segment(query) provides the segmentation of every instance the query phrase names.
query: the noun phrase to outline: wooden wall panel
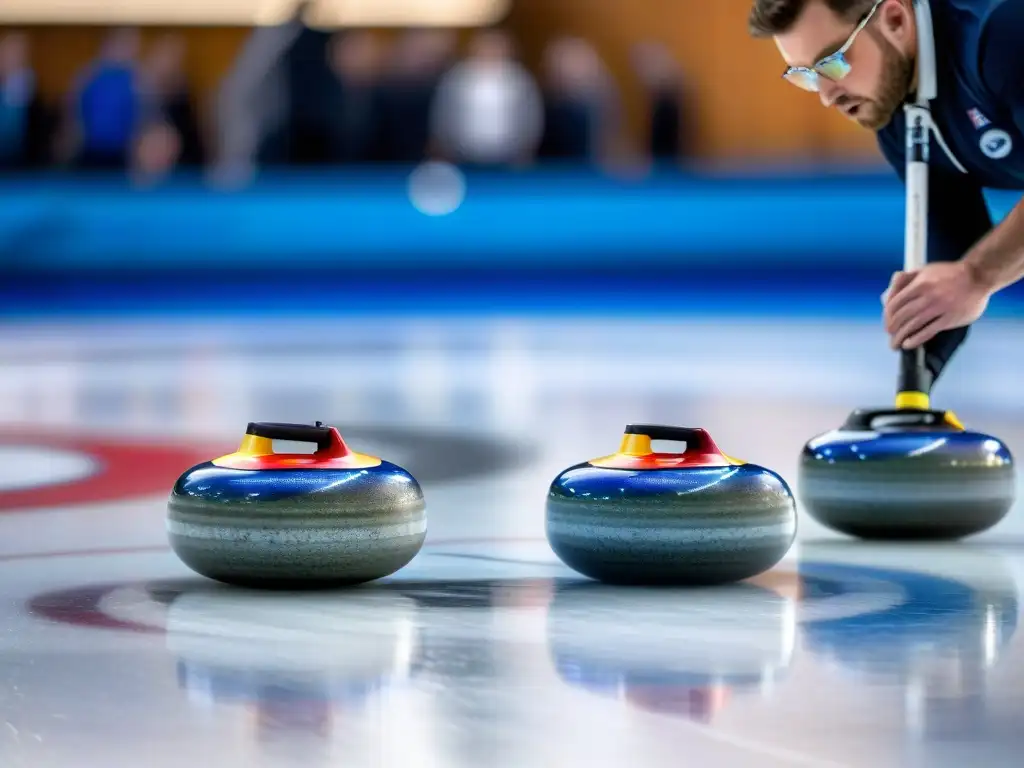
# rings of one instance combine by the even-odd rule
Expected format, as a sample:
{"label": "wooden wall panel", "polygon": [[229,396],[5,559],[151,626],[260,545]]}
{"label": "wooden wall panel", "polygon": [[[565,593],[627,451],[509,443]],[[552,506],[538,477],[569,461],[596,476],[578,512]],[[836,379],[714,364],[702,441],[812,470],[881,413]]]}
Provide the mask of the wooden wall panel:
{"label": "wooden wall panel", "polygon": [[[682,65],[690,82],[699,152],[714,159],[773,159],[813,160],[878,157],[874,136],[822,107],[815,95],[803,93],[781,81],[782,62],[771,42],[750,40],[746,32],[746,18],[751,0],[517,0],[506,24],[518,37],[525,60],[536,67],[548,42],[559,35],[578,35],[591,41],[598,49],[621,91],[632,139],[637,141],[646,121],[643,95],[629,64],[629,48],[641,39],[666,44]],[[86,27],[32,29],[36,64],[44,91],[51,95],[60,93],[95,52],[105,31]],[[247,36],[247,30],[228,28],[147,30],[146,38],[168,31],[184,34],[189,42],[188,71],[198,95],[203,99],[222,77]]]}

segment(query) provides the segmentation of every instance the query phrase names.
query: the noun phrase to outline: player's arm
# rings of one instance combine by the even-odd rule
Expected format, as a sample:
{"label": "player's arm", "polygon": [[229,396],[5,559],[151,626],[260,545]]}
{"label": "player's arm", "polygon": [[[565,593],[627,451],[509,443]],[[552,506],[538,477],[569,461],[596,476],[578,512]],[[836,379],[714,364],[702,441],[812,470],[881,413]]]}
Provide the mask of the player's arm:
{"label": "player's arm", "polygon": [[1024,278],[1024,199],[1010,211],[1003,221],[972,249],[967,254],[964,259],[965,264],[972,274],[974,280],[988,296]]}
{"label": "player's arm", "polygon": [[[971,182],[957,171],[946,171],[934,167],[929,169],[928,199],[927,256],[929,264],[952,264],[958,261],[990,231],[993,225],[981,187]],[[944,328],[928,338],[924,343],[928,367],[936,380],[968,334],[967,326]],[[887,330],[891,331],[892,321],[904,322],[908,312],[919,308],[920,302],[896,304],[894,313],[893,295],[910,281],[911,275],[897,271],[888,291],[885,317]],[[893,166],[901,180],[905,182],[905,162],[901,146],[882,135],[878,143],[889,164]],[[942,152],[933,141],[932,152]]]}
{"label": "player's arm", "polygon": [[[966,326],[978,319],[985,310],[991,295],[1024,277],[1024,200],[997,227],[989,229],[963,250],[963,258],[955,264],[932,265],[912,275],[902,274],[895,277],[886,305],[885,322],[894,348],[915,348],[935,337],[940,331]],[[989,17],[981,44],[978,64],[981,76],[988,87],[1012,112],[1015,123],[1024,130],[1024,49],[1020,46],[1024,36],[1024,0],[1004,0]]]}

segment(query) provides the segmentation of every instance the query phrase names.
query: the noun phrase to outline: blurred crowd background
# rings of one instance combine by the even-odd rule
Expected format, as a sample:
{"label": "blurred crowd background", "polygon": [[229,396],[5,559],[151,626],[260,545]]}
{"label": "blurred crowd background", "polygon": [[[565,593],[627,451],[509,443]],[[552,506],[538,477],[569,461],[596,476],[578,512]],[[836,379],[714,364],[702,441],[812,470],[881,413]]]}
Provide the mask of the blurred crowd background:
{"label": "blurred crowd background", "polygon": [[748,0],[221,0],[0,0],[0,315],[172,307],[280,306],[289,311],[426,307],[655,307],[662,311],[812,307],[877,314],[877,297],[901,261],[904,200],[898,178],[882,161],[873,136],[782,80],[783,63],[773,44],[747,36]]}
{"label": "blurred crowd background", "polygon": [[147,180],[181,169],[201,169],[213,178],[247,178],[260,167],[333,167],[442,160],[482,169],[519,169],[554,163],[631,171],[657,163],[691,164],[710,159],[834,161],[873,159],[873,146],[804,95],[795,97],[779,79],[780,62],[764,44],[745,39],[746,0],[722,0],[720,8],[692,1],[637,0],[633,5],[552,0],[547,10],[535,2],[516,3],[504,21],[482,28],[321,28],[306,23],[316,2],[299,2],[282,23],[245,29],[48,27],[0,30],[0,165],[6,171],[53,169],[122,171]]}
{"label": "blurred crowd background", "polygon": [[621,97],[597,50],[583,38],[561,37],[546,45],[542,69],[535,73],[520,63],[515,36],[500,28],[473,31],[461,46],[458,33],[447,30],[410,30],[388,37],[367,29],[330,32],[309,28],[298,18],[288,24],[252,30],[219,86],[206,98],[197,93],[187,73],[188,38],[179,33],[160,33],[145,47],[139,29],[121,28],[105,33],[96,56],[81,67],[68,91],[50,99],[37,88],[34,56],[44,56],[26,32],[7,32],[0,40],[0,160],[6,170],[53,168],[122,171],[155,177],[180,168],[202,168],[231,175],[264,166],[335,166],[439,160],[491,169],[526,166],[545,161],[609,165],[641,159],[684,160],[694,151],[687,132],[695,106],[687,95],[680,67],[665,46],[641,42],[632,51],[637,76],[649,102],[649,121],[641,145],[631,147],[624,133]]}

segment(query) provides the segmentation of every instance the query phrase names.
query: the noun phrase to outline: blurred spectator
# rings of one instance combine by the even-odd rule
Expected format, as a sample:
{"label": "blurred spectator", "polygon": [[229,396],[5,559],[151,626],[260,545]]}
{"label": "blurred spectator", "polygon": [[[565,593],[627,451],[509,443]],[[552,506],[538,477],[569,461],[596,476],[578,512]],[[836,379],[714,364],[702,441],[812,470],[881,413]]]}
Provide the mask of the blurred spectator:
{"label": "blurred spectator", "polygon": [[79,85],[74,91],[72,98],[70,149],[78,167],[94,169],[126,169],[136,135],[139,113],[137,60],[140,43],[139,31],[132,29],[121,29],[111,33],[105,42],[100,54],[79,78]]}
{"label": "blurred spectator", "polygon": [[643,43],[634,47],[631,53],[633,66],[650,102],[650,125],[647,136],[646,149],[652,159],[657,160],[676,159],[689,154],[691,150],[691,134],[686,116],[687,100],[681,70],[668,50],[659,44]]}
{"label": "blurred spectator", "polygon": [[505,32],[486,30],[473,38],[468,59],[451,70],[441,82],[433,115],[434,134],[445,157],[451,161],[491,167],[523,163],[533,159],[543,130],[543,98],[533,76],[516,60],[513,41]]}
{"label": "blurred spectator", "polygon": [[541,157],[550,160],[603,163],[615,147],[620,121],[617,98],[610,79],[597,53],[589,43],[579,38],[561,38],[550,43],[544,55],[545,93],[545,130],[541,150]]}
{"label": "blurred spectator", "polygon": [[376,36],[366,30],[337,33],[330,46],[330,66],[336,82],[328,101],[331,107],[330,118],[330,135],[331,157],[333,162],[366,164],[384,159],[384,149],[380,137],[382,115],[381,106],[380,78],[384,51]]}
{"label": "blurred spectator", "polygon": [[29,63],[29,43],[26,35],[19,33],[11,33],[0,38],[0,168],[7,170],[21,170],[45,164],[49,159],[50,138],[52,129],[50,116],[37,90],[34,72]]}
{"label": "blurred spectator", "polygon": [[261,161],[282,159],[284,155],[284,141],[287,125],[287,83],[281,63],[288,50],[301,31],[306,3],[300,3],[291,19],[281,25],[255,27],[217,93],[214,108],[216,158],[212,173],[215,183],[233,186],[248,181]]}
{"label": "blurred spectator", "polygon": [[140,131],[144,133],[153,128],[159,133],[169,130],[177,134],[175,143],[180,148],[176,155],[176,164],[195,166],[202,164],[204,156],[197,120],[184,68],[185,48],[183,40],[175,35],[165,35],[158,40],[146,60],[143,75],[143,106]]}
{"label": "blurred spectator", "polygon": [[455,60],[456,40],[453,33],[438,30],[418,31],[405,33],[396,45],[391,70],[382,82],[382,129],[385,156],[389,161],[401,163],[418,163],[429,155],[431,109],[439,83]]}

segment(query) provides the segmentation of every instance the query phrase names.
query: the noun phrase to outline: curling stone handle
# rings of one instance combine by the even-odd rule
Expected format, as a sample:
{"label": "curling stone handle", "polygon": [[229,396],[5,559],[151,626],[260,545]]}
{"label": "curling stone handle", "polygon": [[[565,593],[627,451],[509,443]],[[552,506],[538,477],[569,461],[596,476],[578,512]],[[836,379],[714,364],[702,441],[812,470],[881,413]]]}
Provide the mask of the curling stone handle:
{"label": "curling stone handle", "polygon": [[913,349],[901,350],[901,356],[899,382],[899,392],[915,391],[927,393],[930,389],[930,375],[925,362],[925,350],[923,346]]}
{"label": "curling stone handle", "polygon": [[315,426],[300,424],[265,422],[250,422],[245,434],[272,440],[281,440],[317,444],[317,451],[324,451],[336,446],[336,430],[317,422]]}
{"label": "curling stone handle", "polygon": [[948,415],[945,411],[931,410],[909,410],[897,408],[887,408],[885,409],[858,409],[851,413],[841,429],[845,431],[871,431],[879,418],[887,417],[898,418],[902,426],[938,426],[948,422]]}
{"label": "curling stone handle", "polygon": [[922,346],[914,349],[901,351],[900,366],[897,395],[897,406],[902,407],[927,409],[929,405],[929,397],[933,377],[925,362],[925,350]]}
{"label": "curling stone handle", "polygon": [[645,424],[629,424],[625,430],[625,436],[636,435],[647,437],[652,440],[663,440],[686,442],[686,452],[715,455],[721,453],[708,432],[704,429]]}

